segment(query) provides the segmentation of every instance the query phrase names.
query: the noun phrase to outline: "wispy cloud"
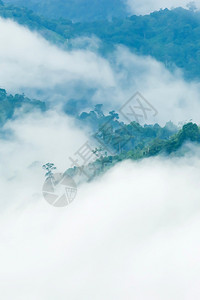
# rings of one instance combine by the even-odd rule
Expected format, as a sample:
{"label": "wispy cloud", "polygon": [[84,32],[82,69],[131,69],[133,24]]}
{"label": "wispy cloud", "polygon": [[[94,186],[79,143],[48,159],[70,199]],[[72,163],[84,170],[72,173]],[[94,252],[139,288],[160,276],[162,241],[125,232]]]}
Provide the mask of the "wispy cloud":
{"label": "wispy cloud", "polygon": [[167,8],[169,9],[179,7],[188,8],[188,5],[193,4],[195,4],[198,9],[200,8],[200,2],[199,0],[195,1],[183,0],[155,0],[157,1],[151,0],[140,0],[142,1],[134,0],[127,0],[127,4],[132,14],[139,14],[143,15],[148,14],[154,11]]}
{"label": "wispy cloud", "polygon": [[[199,147],[194,148],[191,157],[168,159],[161,158],[149,159],[135,163],[129,161],[118,165],[93,183],[80,186],[76,200],[65,209],[58,210],[50,206],[41,196],[44,177],[41,167],[42,163],[53,162],[62,173],[69,166],[68,157],[76,151],[87,139],[83,131],[75,127],[73,120],[60,113],[50,111],[44,114],[34,113],[8,122],[5,128],[12,131],[12,136],[6,140],[0,139],[0,240],[0,287],[2,299],[7,300],[13,299],[18,300],[92,299],[103,300],[140,299],[144,300],[199,299],[200,260],[199,255],[200,203],[199,198],[200,164]],[[10,21],[0,20],[0,81],[2,86],[12,92],[43,90],[62,88],[65,93],[72,82],[80,82],[97,90],[92,100],[96,102],[103,102],[112,108],[119,107],[138,89],[159,112],[157,121],[179,120],[191,118],[199,121],[199,84],[185,82],[179,70],[171,73],[161,64],[149,57],[139,57],[124,48],[118,48],[109,62],[91,51],[82,51],[65,52],[48,43],[36,34],[29,31]]]}
{"label": "wispy cloud", "polygon": [[[199,121],[199,98],[200,92],[199,83],[189,83],[184,80],[182,74],[177,70],[171,73],[160,63],[150,57],[144,57],[135,55],[125,48],[120,47],[107,59],[103,58],[93,50],[84,50],[64,51],[49,43],[42,38],[36,33],[33,33],[11,21],[1,19],[0,22],[0,85],[4,88],[11,92],[25,92],[27,95],[53,101],[56,105],[59,101],[64,102],[71,98],[80,99],[87,98],[94,103],[103,103],[111,109],[119,109],[136,91],[140,91],[147,99],[159,112],[157,118],[148,122],[164,122],[171,120],[176,122],[184,120],[190,120]],[[93,91],[89,95],[88,91]],[[96,44],[95,37],[93,42]]]}
{"label": "wispy cloud", "polygon": [[74,82],[78,83],[81,82],[93,88],[96,88],[100,86],[108,86],[113,85],[113,77],[107,61],[92,52],[79,50],[70,52],[66,52],[59,49],[55,46],[50,44],[36,33],[33,33],[11,21],[0,19],[0,41],[1,45],[0,54],[0,85],[11,91],[17,91],[20,89],[48,89],[53,90],[56,86],[60,86],[61,90],[64,86],[68,86]]}

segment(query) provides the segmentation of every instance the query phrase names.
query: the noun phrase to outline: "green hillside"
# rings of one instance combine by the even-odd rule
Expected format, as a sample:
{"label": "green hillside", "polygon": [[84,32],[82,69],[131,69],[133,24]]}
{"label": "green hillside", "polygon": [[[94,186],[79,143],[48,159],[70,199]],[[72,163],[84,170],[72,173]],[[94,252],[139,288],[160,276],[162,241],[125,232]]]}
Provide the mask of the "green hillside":
{"label": "green hillside", "polygon": [[32,10],[36,13],[43,16],[50,18],[57,18],[61,17],[78,21],[85,21],[98,20],[115,17],[122,17],[126,16],[126,8],[125,1],[121,0],[86,0],[41,0],[43,1],[37,0],[4,0],[5,3],[27,8]]}
{"label": "green hillside", "polygon": [[73,49],[74,45],[72,41],[75,37],[87,36],[91,37],[96,36],[102,40],[102,44],[99,50],[101,54],[105,56],[115,49],[115,45],[122,45],[128,47],[131,51],[140,55],[150,55],[159,61],[165,64],[165,66],[171,70],[176,66],[180,68],[184,73],[187,79],[195,79],[200,78],[200,12],[191,10],[186,10],[179,8],[172,10],[167,9],[144,16],[134,16],[127,18],[114,19],[110,21],[105,20],[85,23],[85,22],[74,23],[67,19],[50,20],[39,16],[24,8],[0,5],[0,17],[13,19],[20,24],[26,26],[32,30],[36,30],[49,40],[54,43],[62,45],[67,49]]}

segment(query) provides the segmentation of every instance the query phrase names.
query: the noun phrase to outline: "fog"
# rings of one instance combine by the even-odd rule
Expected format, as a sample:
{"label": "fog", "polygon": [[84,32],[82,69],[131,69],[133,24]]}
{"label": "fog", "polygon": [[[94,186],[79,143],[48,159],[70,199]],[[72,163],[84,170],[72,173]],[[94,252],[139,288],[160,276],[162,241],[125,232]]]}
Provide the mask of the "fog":
{"label": "fog", "polygon": [[[139,163],[127,162],[118,165],[93,183],[83,185],[78,188],[78,194],[74,202],[65,208],[55,208],[49,205],[42,197],[42,189],[43,179],[36,168],[24,168],[23,173],[11,180],[1,175],[1,191],[3,195],[1,206],[0,231],[1,240],[0,253],[0,262],[1,266],[0,279],[1,294],[3,299],[29,299],[48,300],[57,298],[62,299],[150,299],[199,299],[200,260],[199,256],[200,238],[199,240],[200,216],[199,187],[200,171],[199,148],[195,148],[191,157],[168,160],[163,158],[145,160]],[[9,163],[10,153],[7,154],[8,168],[14,159],[18,160],[24,152],[12,153],[12,159]],[[35,149],[41,144],[36,140],[31,141]]]}
{"label": "fog", "polygon": [[[26,203],[26,201],[33,201],[25,193],[29,191],[30,188],[35,189],[34,198],[35,196],[37,201],[37,183],[41,184],[45,173],[42,169],[42,165],[52,161],[60,171],[63,172],[71,166],[69,159],[80,146],[85,143],[87,137],[83,130],[76,128],[73,120],[55,112],[50,111],[45,114],[34,113],[30,115],[23,116],[14,121],[10,121],[4,126],[4,130],[8,133],[6,139],[0,139],[0,155],[1,193],[0,202],[4,207],[9,203],[15,206],[19,204],[18,201],[21,197],[21,203]],[[36,175],[32,179],[32,171]],[[18,187],[18,180],[22,183]]]}
{"label": "fog", "polygon": [[[199,184],[200,180],[200,148],[192,145],[189,155],[179,158],[168,158],[161,157],[148,159],[138,162],[127,161],[117,165],[103,176],[90,183],[79,185],[76,199],[66,208],[58,209],[49,205],[42,196],[42,188],[45,178],[42,165],[48,162],[55,163],[58,172],[64,172],[70,165],[68,157],[73,155],[88,138],[87,133],[76,126],[73,119],[65,115],[59,110],[50,110],[44,114],[35,112],[7,122],[4,128],[7,133],[6,139],[0,138],[0,267],[0,288],[2,300],[23,300],[27,299],[47,300],[64,299],[83,300],[96,299],[103,300],[139,299],[144,300],[199,299],[200,260],[199,256],[200,202]],[[25,92],[29,95],[37,96],[39,90],[45,100],[51,95],[49,101],[56,106],[64,97],[66,101],[82,87],[96,90],[91,98],[92,104],[103,103],[108,108],[117,110],[138,90],[159,111],[155,118],[148,117],[148,121],[163,123],[170,120],[176,122],[192,119],[199,122],[199,83],[185,81],[180,70],[168,71],[164,65],[149,57],[139,57],[122,47],[118,47],[109,59],[102,58],[94,49],[87,50],[64,51],[47,42],[36,33],[33,33],[11,21],[0,20],[0,85],[12,93]]]}
{"label": "fog", "polygon": [[128,7],[132,14],[134,14],[143,15],[148,14],[154,11],[158,11],[158,10],[167,8],[170,9],[178,7],[182,7],[186,9],[192,7],[199,9],[200,7],[200,2],[199,0],[195,1],[181,0],[155,0],[157,1],[149,0],[140,0],[142,1],[134,0],[127,0],[127,3]]}
{"label": "fog", "polygon": [[[161,63],[149,56],[138,56],[132,53],[124,47],[118,47],[113,58],[113,71],[115,75],[115,80],[118,84],[115,89],[100,90],[94,97],[96,102],[101,103],[101,99],[110,99],[112,105],[118,109],[127,102],[128,99],[138,91],[146,98],[146,100],[154,106],[158,112],[158,113],[154,119],[150,113],[146,122],[153,123],[157,122],[163,125],[165,123],[170,120],[176,123],[187,120],[188,121],[192,119],[196,122],[200,122],[199,114],[198,114],[200,102],[200,86],[199,82],[188,82],[184,80],[182,72],[176,68],[171,72]],[[145,120],[139,120],[144,123]]]}
{"label": "fog", "polygon": [[102,58],[89,51],[81,51],[65,52],[53,45],[49,43],[35,32],[31,32],[23,27],[10,20],[6,20],[0,19],[0,41],[1,45],[0,54],[0,67],[1,65],[0,79],[1,85],[12,91],[13,90],[26,89],[30,88],[35,89],[55,89],[56,86],[62,86],[74,81],[79,82],[80,80],[85,84],[89,83],[92,87],[112,85],[113,83],[113,79],[107,62]]}
{"label": "fog", "polygon": [[0,41],[1,45],[0,52],[0,86],[7,89],[11,93],[24,93],[28,96],[52,102],[54,106],[67,102],[69,98],[74,98],[80,101],[84,98],[89,99],[90,107],[97,103],[103,103],[106,109],[114,109],[119,110],[126,102],[130,97],[138,91],[156,108],[159,113],[155,118],[148,117],[148,123],[156,122],[164,123],[170,120],[176,122],[193,119],[198,122],[200,118],[198,113],[199,109],[200,88],[198,83],[193,82],[189,83],[183,79],[183,75],[176,67],[173,72],[169,72],[164,65],[149,57],[138,56],[123,47],[118,47],[107,60],[103,58],[94,50],[83,49],[68,52],[60,49],[46,41],[36,33],[31,32],[11,21],[0,19]]}

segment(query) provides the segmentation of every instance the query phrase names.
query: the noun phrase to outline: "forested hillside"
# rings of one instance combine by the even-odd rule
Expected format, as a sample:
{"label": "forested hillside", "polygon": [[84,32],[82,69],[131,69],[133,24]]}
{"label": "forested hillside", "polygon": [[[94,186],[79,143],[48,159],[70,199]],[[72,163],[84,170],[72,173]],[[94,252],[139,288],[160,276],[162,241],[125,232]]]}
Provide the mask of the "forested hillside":
{"label": "forested hillside", "polygon": [[191,10],[187,10],[180,8],[172,10],[167,9],[144,16],[134,16],[127,18],[120,18],[110,21],[106,20],[91,22],[84,22],[74,23],[68,19],[64,19],[50,20],[36,15],[32,12],[24,8],[19,8],[11,6],[0,5],[0,16],[13,19],[19,23],[25,25],[31,29],[39,31],[44,37],[55,43],[64,45],[69,50],[74,48],[73,39],[77,37],[83,37],[87,36],[91,37],[96,36],[103,41],[99,50],[104,56],[114,50],[116,45],[123,45],[129,48],[131,51],[140,55],[149,55],[164,63],[167,68],[172,69],[176,66],[182,69],[187,79],[195,79],[200,77],[200,42],[199,38],[200,34],[200,12]]}
{"label": "forested hillside", "polygon": [[100,0],[102,1],[96,0],[46,0],[40,1],[42,0],[5,0],[4,2],[7,4],[11,4],[22,7],[26,7],[41,15],[51,18],[57,18],[61,17],[71,19],[77,21],[85,21],[98,20],[107,18],[118,17],[123,17],[127,14],[126,9],[125,1],[121,0]]}
{"label": "forested hillside", "polygon": [[[184,155],[189,152],[191,147],[187,148],[187,143],[192,143],[198,145],[200,144],[200,130],[197,124],[191,122],[184,125],[179,131],[172,122],[168,122],[164,127],[160,127],[158,124],[141,126],[141,125],[135,122],[126,125],[115,120],[115,125],[111,115],[104,119],[105,124],[101,125],[98,131],[94,134],[94,138],[100,146],[92,151],[96,160],[80,166],[76,165],[66,171],[66,174],[73,177],[82,175],[87,180],[92,180],[97,176],[103,174],[112,167],[121,161],[129,159],[136,161],[143,159],[160,155],[168,157],[174,156],[179,157]],[[91,118],[91,112],[87,117],[87,118]],[[111,121],[107,121],[109,117]],[[116,122],[118,126],[116,129]]]}
{"label": "forested hillside", "polygon": [[36,109],[40,111],[44,111],[46,110],[46,106],[44,102],[37,100],[32,100],[22,95],[17,94],[13,96],[14,95],[7,94],[6,90],[4,89],[0,89],[0,126],[4,125],[7,120],[13,118],[14,114],[17,110],[22,109],[23,113],[28,113],[32,112]]}

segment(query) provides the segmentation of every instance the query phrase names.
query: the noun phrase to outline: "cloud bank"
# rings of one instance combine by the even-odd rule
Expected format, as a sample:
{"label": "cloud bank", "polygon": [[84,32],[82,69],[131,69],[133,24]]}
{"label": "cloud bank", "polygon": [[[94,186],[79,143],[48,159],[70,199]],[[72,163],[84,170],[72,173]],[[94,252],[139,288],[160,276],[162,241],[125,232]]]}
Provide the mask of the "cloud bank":
{"label": "cloud bank", "polygon": [[[148,122],[153,123],[157,122],[163,124],[168,121],[171,120],[176,123],[183,121],[192,119],[196,122],[200,122],[199,114],[198,113],[200,105],[200,86],[199,82],[188,82],[184,80],[181,71],[175,68],[173,72],[168,71],[163,64],[150,57],[139,56],[132,53],[128,50],[122,47],[119,47],[115,54],[113,66],[113,72],[115,76],[115,80],[118,84],[115,89],[111,88],[105,90],[101,90],[95,95],[97,98],[96,102],[100,102],[101,99],[110,99],[111,105],[115,105],[119,108],[126,103],[128,99],[138,91],[157,109],[158,115],[154,118],[150,115],[148,115]],[[146,120],[140,120],[143,122]]]}
{"label": "cloud bank", "polygon": [[64,86],[75,81],[77,82],[82,81],[85,85],[89,84],[93,88],[104,85],[105,86],[113,84],[113,79],[107,62],[102,58],[89,51],[81,51],[65,52],[54,46],[41,37],[36,33],[31,32],[15,23],[13,21],[0,19],[0,41],[1,45],[0,54],[0,66],[1,70],[0,75],[0,85],[11,91],[29,89],[48,89],[53,90],[57,86],[63,87]]}
{"label": "cloud bank", "polygon": [[[28,201],[24,195],[31,187],[34,189],[38,183],[43,181],[44,172],[42,169],[42,165],[52,161],[60,171],[63,172],[71,166],[68,157],[79,149],[80,145],[85,143],[87,137],[83,130],[76,128],[73,120],[55,112],[50,111],[45,114],[35,113],[18,118],[17,120],[8,122],[3,129],[8,133],[6,138],[0,138],[0,162],[1,192],[0,203],[5,206],[9,203],[18,204],[18,200],[21,199],[22,203]],[[21,182],[19,186],[17,186],[17,178]],[[35,196],[37,199],[37,192],[35,192]],[[32,178],[32,173],[36,175]]]}
{"label": "cloud bank", "polygon": [[[0,236],[1,240],[0,247],[0,287],[2,298],[6,300],[22,300],[29,299],[46,300],[65,299],[82,300],[95,299],[104,300],[140,299],[144,300],[199,299],[200,260],[199,255],[200,203],[199,199],[200,165],[200,149],[196,148],[189,157],[169,160],[162,158],[144,160],[138,163],[124,162],[94,182],[80,186],[76,200],[65,209],[54,209],[42,197],[41,192],[44,179],[41,165],[47,162],[53,162],[62,173],[69,165],[68,156],[72,155],[87,139],[84,133],[74,126],[73,120],[55,112],[50,111],[42,115],[35,113],[7,123],[4,128],[13,133],[6,139],[0,139]],[[51,45],[34,33],[34,34],[10,21],[0,20],[0,40],[2,44],[0,51],[0,83],[11,92],[28,90],[47,89],[56,90],[58,85],[69,87],[74,80],[97,89],[92,100],[102,102],[116,108],[121,106],[138,89],[159,112],[157,119],[151,121],[179,120],[192,117],[199,121],[199,83],[185,83],[180,72],[171,73],[161,64],[149,57],[139,57],[122,48],[118,48],[109,62],[94,53],[86,51],[65,52]]]}
{"label": "cloud bank", "polygon": [[[189,83],[184,80],[181,72],[176,69],[173,73],[168,71],[163,64],[150,57],[144,57],[135,55],[125,48],[119,46],[108,59],[103,58],[93,50],[81,49],[83,50],[64,51],[51,44],[46,41],[36,33],[31,32],[11,21],[0,19],[0,86],[7,89],[10,93],[17,93],[24,92],[29,96],[35,97],[49,101],[55,105],[67,101],[70,97],[81,101],[84,97],[91,102],[91,106],[97,103],[104,103],[107,109],[118,109],[137,91],[141,92],[146,99],[157,109],[159,113],[155,119],[149,119],[148,123],[155,122],[164,123],[170,120],[176,122],[192,119],[198,123],[200,120],[198,112],[199,110],[200,88],[198,83],[193,82]],[[96,41],[94,37],[94,43],[96,46]],[[83,38],[84,45],[86,38]]]}
{"label": "cloud bank", "polygon": [[[40,192],[42,180],[35,168],[23,169],[23,177],[18,175],[13,180],[8,180],[1,174],[1,191],[3,195],[1,206],[0,231],[1,240],[0,251],[0,262],[1,266],[0,281],[1,296],[6,300],[14,299],[19,300],[32,299],[45,300],[64,299],[85,300],[92,299],[119,300],[126,299],[159,300],[182,299],[186,300],[199,298],[200,259],[199,255],[200,241],[199,237],[200,221],[199,183],[200,179],[200,161],[199,155],[184,159],[169,160],[161,159],[151,159],[138,163],[126,162],[116,167],[96,182],[79,187],[78,196],[72,204],[64,209],[57,209],[49,206],[42,197]],[[8,153],[8,169],[13,161],[9,162],[10,153]],[[18,160],[19,154],[13,152],[13,156]],[[35,139],[33,143],[35,149],[38,143]]]}

